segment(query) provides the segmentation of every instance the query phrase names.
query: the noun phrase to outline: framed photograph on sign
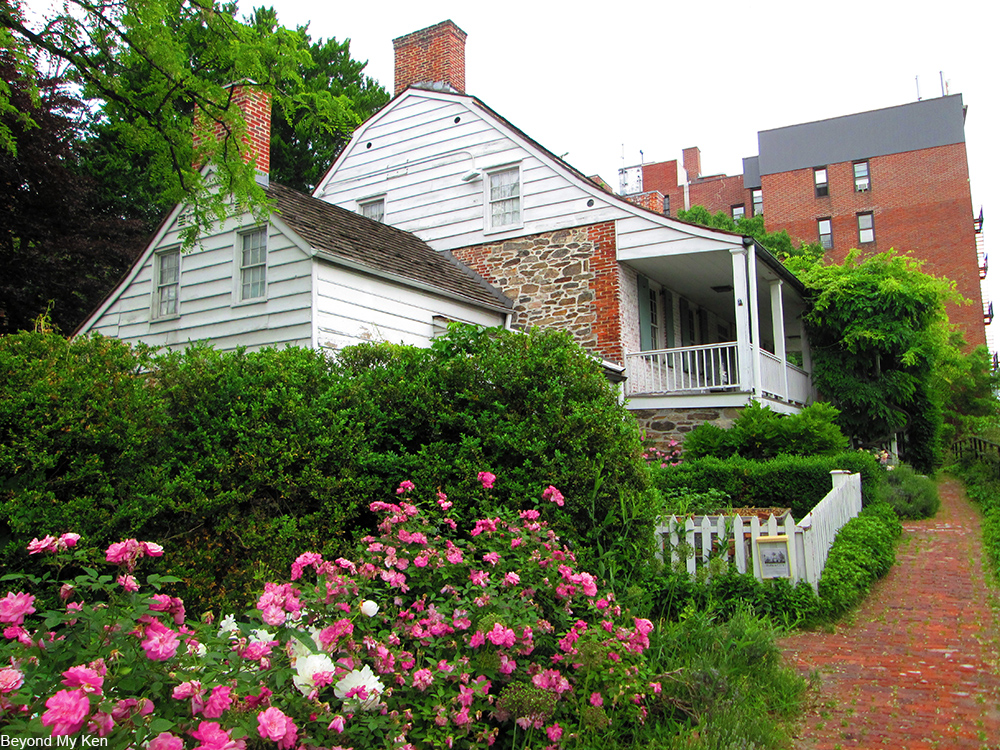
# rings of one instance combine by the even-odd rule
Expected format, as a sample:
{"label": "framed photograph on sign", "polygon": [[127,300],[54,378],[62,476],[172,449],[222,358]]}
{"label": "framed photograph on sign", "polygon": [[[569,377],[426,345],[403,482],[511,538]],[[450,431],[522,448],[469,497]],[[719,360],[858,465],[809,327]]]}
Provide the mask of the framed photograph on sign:
{"label": "framed photograph on sign", "polygon": [[773,536],[761,536],[757,538],[757,551],[760,562],[761,573],[763,578],[790,578],[790,572],[788,546],[788,537],[784,535],[777,535]]}

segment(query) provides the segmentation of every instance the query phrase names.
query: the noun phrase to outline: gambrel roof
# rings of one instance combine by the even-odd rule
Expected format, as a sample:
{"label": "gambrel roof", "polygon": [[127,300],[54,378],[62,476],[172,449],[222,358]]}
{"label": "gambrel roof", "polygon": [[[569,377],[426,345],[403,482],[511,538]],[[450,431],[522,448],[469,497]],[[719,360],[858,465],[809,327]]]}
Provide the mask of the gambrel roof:
{"label": "gambrel roof", "polygon": [[512,302],[477,274],[448,254],[436,252],[413,234],[379,222],[272,182],[265,191],[274,202],[280,219],[314,249],[320,257],[366,267],[381,274],[388,274],[417,282],[424,286],[438,288],[482,305],[511,309]]}

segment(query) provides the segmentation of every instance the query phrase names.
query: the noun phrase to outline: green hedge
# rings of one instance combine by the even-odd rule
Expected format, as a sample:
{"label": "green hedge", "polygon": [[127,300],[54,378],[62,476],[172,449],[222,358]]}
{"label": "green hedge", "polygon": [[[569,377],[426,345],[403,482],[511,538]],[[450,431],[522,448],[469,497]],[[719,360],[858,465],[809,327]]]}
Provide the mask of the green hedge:
{"label": "green hedge", "polygon": [[[467,524],[498,506],[536,500],[550,483],[562,490],[567,505],[554,511],[556,529],[578,547],[581,563],[599,558],[606,570],[633,567],[650,557],[654,508],[637,428],[596,362],[565,334],[535,331],[530,334],[456,327],[430,350],[373,343],[345,349],[335,360],[305,348],[222,353],[201,346],[163,355],[97,336],[67,340],[51,334],[29,333],[0,337],[0,564],[15,570],[33,565],[23,548],[32,537],[75,530],[101,546],[128,536],[160,542],[173,548],[171,573],[188,581],[191,602],[221,606],[241,600],[307,548],[337,557],[372,526],[369,502],[392,500],[402,479],[416,482],[420,500],[433,502],[439,489],[450,497],[456,522]],[[481,470],[497,475],[496,487],[486,491],[475,478]]]}
{"label": "green hedge", "polygon": [[864,504],[868,504],[880,498],[886,473],[871,454],[861,451],[851,451],[829,456],[798,457],[782,456],[766,461],[757,461],[739,457],[721,459],[709,457],[683,461],[680,465],[653,469],[654,484],[662,491],[686,488],[699,492],[715,489],[727,493],[732,507],[789,507],[795,519],[799,519],[811,510],[832,488],[831,471],[837,469],[861,473]]}
{"label": "green hedge", "polygon": [[954,472],[963,480],[969,497],[978,504],[982,512],[982,520],[981,524],[984,550],[993,572],[1000,579],[1000,468],[996,461],[983,461],[973,461],[951,467],[949,470]]}
{"label": "green hedge", "polygon": [[895,561],[895,542],[902,530],[901,523],[892,506],[884,502],[878,502],[864,509],[860,515],[846,524],[837,535],[828,557],[819,585],[819,593],[822,603],[824,616],[828,619],[835,619],[862,600],[867,594],[874,582],[888,573]]}

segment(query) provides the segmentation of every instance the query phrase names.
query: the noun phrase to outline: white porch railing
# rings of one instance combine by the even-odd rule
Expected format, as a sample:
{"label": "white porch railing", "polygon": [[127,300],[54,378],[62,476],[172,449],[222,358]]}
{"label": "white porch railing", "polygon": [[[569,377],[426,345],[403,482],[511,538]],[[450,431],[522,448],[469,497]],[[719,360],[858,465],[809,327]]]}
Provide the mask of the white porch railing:
{"label": "white porch railing", "polygon": [[[711,390],[728,390],[750,392],[754,390],[752,383],[741,383],[738,362],[738,346],[736,342],[722,343],[638,352],[626,355],[627,395],[648,394],[677,394],[703,392]],[[803,370],[778,358],[772,353],[760,348],[761,378],[761,391],[788,402],[807,405],[811,400],[812,388],[810,375]]]}
{"label": "white porch railing", "polygon": [[677,393],[702,391],[712,389],[739,389],[739,372],[737,368],[737,343],[725,343],[647,351],[626,355],[629,394],[648,393]]}
{"label": "white porch railing", "polygon": [[842,471],[832,471],[833,489],[797,524],[789,513],[781,523],[772,515],[763,524],[757,516],[704,516],[699,524],[689,518],[683,521],[673,516],[659,524],[655,530],[658,559],[663,560],[668,554],[673,565],[683,564],[692,575],[716,557],[741,573],[751,572],[760,580],[764,575],[758,540],[761,536],[782,539],[787,546],[787,571],[792,585],[804,580],[817,589],[834,538],[841,528],[861,511],[861,475]]}

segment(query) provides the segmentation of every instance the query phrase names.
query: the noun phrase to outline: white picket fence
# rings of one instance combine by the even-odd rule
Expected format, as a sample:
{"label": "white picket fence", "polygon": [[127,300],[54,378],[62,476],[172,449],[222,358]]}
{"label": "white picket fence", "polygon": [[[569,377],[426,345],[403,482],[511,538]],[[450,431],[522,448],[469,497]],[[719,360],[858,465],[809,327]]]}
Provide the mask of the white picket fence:
{"label": "white picket fence", "polygon": [[776,543],[783,549],[787,544],[787,573],[793,585],[805,580],[816,589],[824,568],[830,548],[838,531],[861,511],[861,476],[844,471],[831,471],[833,489],[797,524],[789,513],[781,522],[772,515],[763,524],[757,516],[704,516],[698,524],[691,517],[683,520],[672,515],[656,527],[657,555],[662,560],[668,553],[674,565],[685,565],[692,575],[715,558],[731,564],[741,573],[751,572],[759,579],[774,576],[761,561],[759,537],[765,537],[764,543]]}

